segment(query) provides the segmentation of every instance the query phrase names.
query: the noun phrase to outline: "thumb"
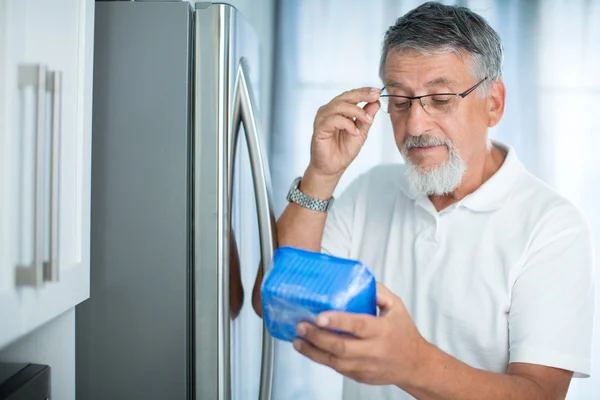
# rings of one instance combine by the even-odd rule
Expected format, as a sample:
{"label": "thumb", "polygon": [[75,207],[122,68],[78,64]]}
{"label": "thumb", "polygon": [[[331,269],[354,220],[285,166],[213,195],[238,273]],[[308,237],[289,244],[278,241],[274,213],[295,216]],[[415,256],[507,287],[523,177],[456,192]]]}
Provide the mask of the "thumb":
{"label": "thumb", "polygon": [[377,292],[377,305],[380,310],[380,316],[383,316],[388,313],[391,309],[394,303],[394,299],[396,296],[386,287],[382,284],[378,282],[376,290]]}
{"label": "thumb", "polygon": [[[367,103],[363,108],[374,120],[375,116],[380,108],[380,103],[377,101],[373,103]],[[356,125],[362,134],[366,136],[373,122],[367,122],[362,119],[356,119]]]}

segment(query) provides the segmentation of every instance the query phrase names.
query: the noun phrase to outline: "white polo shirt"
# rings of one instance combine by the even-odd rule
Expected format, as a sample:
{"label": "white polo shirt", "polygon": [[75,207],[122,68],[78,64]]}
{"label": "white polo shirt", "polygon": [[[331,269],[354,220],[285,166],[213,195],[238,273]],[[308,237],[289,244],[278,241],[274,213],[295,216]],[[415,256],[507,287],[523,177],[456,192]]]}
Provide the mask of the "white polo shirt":
{"label": "white polo shirt", "polygon": [[[387,165],[376,167],[353,182],[334,205],[328,217],[322,245],[324,253],[361,260],[372,269],[377,279],[402,299],[424,338],[449,354],[473,367],[504,374],[510,362],[532,363],[574,371],[576,377],[589,376],[594,304],[594,286],[591,231],[585,216],[568,201],[525,170],[511,147],[495,143],[508,152],[505,162],[497,172],[476,191],[438,213],[426,195],[415,193],[404,178],[402,165]],[[413,398],[396,387],[363,385],[345,378],[344,400],[407,399]]]}

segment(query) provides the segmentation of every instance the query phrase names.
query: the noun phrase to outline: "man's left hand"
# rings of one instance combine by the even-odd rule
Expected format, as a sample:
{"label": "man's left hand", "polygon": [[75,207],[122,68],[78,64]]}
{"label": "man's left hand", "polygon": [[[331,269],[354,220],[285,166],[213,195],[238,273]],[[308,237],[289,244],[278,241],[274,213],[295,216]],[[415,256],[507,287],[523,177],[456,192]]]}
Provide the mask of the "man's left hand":
{"label": "man's left hand", "polygon": [[[342,374],[359,382],[378,385],[396,385],[401,387],[412,379],[422,361],[429,344],[418,331],[401,299],[378,282],[377,287],[377,304],[380,310],[379,316],[337,312],[326,312],[319,314],[316,320],[316,326],[306,322],[300,323],[297,328],[298,335],[302,338],[294,340],[294,348],[302,354],[316,362],[330,367]],[[350,335],[336,333],[332,331],[346,332]]]}

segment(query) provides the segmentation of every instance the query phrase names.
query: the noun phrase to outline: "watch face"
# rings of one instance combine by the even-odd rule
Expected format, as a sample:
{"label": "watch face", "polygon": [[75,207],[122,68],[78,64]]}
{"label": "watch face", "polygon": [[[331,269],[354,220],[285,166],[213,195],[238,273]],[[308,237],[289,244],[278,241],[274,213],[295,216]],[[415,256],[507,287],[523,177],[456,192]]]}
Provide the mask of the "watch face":
{"label": "watch face", "polygon": [[301,180],[301,177],[296,177],[298,178],[295,178],[291,185],[287,195],[287,201],[291,201],[291,195],[298,187]]}

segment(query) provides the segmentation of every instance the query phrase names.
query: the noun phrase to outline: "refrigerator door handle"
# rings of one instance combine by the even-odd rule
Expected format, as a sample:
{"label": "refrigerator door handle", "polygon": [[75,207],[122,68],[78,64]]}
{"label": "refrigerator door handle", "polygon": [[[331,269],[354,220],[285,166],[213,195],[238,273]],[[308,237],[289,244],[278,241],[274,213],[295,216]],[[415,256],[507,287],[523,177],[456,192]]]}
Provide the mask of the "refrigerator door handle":
{"label": "refrigerator door handle", "polygon": [[[241,58],[236,74],[233,104],[233,118],[231,142],[229,148],[229,164],[231,172],[235,158],[240,125],[243,123],[253,178],[258,219],[261,255],[261,265],[264,276],[270,268],[274,250],[277,246],[276,227],[272,204],[270,173],[267,158],[264,154],[261,144],[261,128],[257,109],[250,81],[249,67],[245,58]],[[271,400],[273,376],[274,342],[263,325],[261,373],[259,400]],[[233,178],[231,173],[229,187],[232,188]],[[228,208],[231,214],[231,201]]]}

